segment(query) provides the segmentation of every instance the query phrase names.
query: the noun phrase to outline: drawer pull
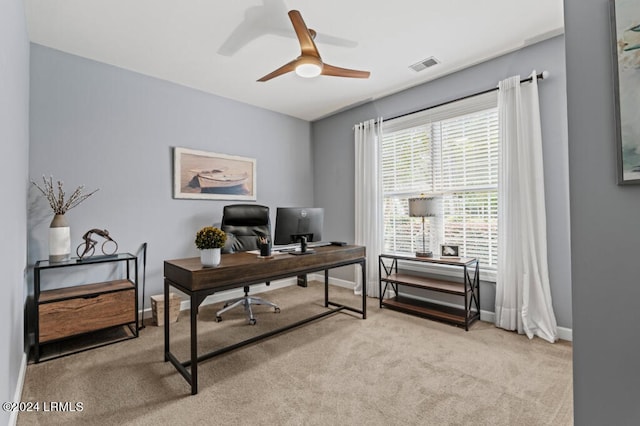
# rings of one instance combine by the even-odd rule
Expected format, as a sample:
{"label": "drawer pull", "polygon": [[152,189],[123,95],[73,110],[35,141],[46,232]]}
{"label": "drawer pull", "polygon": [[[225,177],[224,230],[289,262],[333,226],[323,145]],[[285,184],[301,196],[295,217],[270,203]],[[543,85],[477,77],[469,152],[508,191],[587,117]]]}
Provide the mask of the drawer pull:
{"label": "drawer pull", "polygon": [[81,297],[84,299],[91,299],[96,298],[100,296],[100,294],[96,294],[94,295],[89,295]]}

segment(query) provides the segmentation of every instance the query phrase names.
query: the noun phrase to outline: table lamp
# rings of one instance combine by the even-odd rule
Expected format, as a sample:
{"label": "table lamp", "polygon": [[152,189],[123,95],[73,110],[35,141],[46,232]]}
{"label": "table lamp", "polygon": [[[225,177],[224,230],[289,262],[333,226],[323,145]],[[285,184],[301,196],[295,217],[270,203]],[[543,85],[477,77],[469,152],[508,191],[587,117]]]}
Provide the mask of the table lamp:
{"label": "table lamp", "polygon": [[422,217],[422,251],[416,251],[416,257],[431,257],[433,256],[432,252],[426,250],[425,237],[425,217],[431,217],[436,216],[437,210],[436,201],[434,197],[426,197],[422,195],[418,197],[409,198],[409,217]]}

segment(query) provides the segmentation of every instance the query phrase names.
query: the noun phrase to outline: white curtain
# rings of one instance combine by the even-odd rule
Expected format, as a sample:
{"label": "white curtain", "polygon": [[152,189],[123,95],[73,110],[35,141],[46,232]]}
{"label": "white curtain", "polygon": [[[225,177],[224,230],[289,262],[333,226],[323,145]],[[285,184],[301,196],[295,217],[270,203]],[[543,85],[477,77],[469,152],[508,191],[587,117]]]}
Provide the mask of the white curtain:
{"label": "white curtain", "polygon": [[[374,297],[379,297],[378,264],[378,258],[382,248],[382,201],[381,197],[379,167],[382,118],[376,121],[370,120],[355,126],[355,244],[365,246],[367,255],[366,264],[367,296]],[[354,292],[362,295],[362,278],[360,269],[356,267]]]}
{"label": "white curtain", "polygon": [[524,334],[531,338],[538,336],[550,342],[557,341],[557,325],[552,306],[548,272],[547,254],[545,200],[540,115],[536,74],[534,70],[531,83],[520,83],[520,75],[499,82],[498,102],[500,131],[500,154],[498,196],[498,264],[496,288],[496,326]]}

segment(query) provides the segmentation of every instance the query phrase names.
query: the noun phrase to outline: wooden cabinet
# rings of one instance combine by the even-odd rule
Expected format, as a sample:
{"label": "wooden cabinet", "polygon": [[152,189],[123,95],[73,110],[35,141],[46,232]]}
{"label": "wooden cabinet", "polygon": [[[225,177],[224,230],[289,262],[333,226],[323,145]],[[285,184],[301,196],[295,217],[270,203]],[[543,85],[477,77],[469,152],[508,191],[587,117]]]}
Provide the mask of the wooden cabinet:
{"label": "wooden cabinet", "polygon": [[[94,341],[88,346],[79,350],[96,347],[130,338],[138,337],[137,275],[137,258],[129,253],[106,256],[98,256],[84,260],[72,259],[68,261],[55,263],[47,261],[38,261],[34,268],[35,330],[35,362],[40,362],[45,345],[106,329],[127,326],[123,336],[106,342]],[[123,278],[108,281],[63,287],[41,291],[41,279],[44,271],[62,268],[92,268],[104,263],[113,263],[117,273],[121,273]],[[58,354],[58,356],[78,352],[78,349],[66,353]]]}
{"label": "wooden cabinet", "polygon": [[[380,308],[385,307],[450,323],[461,326],[468,330],[470,325],[480,317],[479,272],[479,261],[474,258],[422,258],[411,255],[395,254],[381,254],[379,258],[379,272]],[[445,265],[461,277],[460,281],[432,278],[405,271],[398,267],[399,262],[406,262],[406,265]],[[436,301],[426,301],[407,295],[406,288],[415,288],[429,290],[436,293],[453,295],[461,303],[462,308]],[[390,292],[394,293],[393,297],[385,298]]]}

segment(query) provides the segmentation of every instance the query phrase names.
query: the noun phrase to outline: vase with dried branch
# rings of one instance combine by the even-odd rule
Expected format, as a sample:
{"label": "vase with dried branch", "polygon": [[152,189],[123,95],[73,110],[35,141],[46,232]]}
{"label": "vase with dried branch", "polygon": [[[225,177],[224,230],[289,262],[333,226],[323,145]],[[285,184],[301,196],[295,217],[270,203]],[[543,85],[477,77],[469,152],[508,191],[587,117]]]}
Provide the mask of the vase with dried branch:
{"label": "vase with dried branch", "polygon": [[69,259],[71,251],[70,246],[70,229],[64,213],[77,206],[97,191],[98,189],[88,193],[84,193],[84,185],[79,186],[68,198],[63,188],[63,181],[57,181],[57,186],[54,186],[52,175],[48,179],[44,176],[42,177],[43,183],[42,187],[32,180],[31,182],[46,198],[54,214],[54,217],[49,228],[49,260],[52,262],[61,262]]}

